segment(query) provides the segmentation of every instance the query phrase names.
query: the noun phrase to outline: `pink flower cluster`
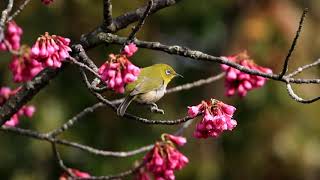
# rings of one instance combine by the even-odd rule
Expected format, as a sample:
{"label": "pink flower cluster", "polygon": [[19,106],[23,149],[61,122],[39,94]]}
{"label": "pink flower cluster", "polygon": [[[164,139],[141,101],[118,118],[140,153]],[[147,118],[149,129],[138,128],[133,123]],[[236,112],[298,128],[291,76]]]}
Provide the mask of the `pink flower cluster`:
{"label": "pink flower cluster", "polygon": [[236,120],[232,119],[232,117],[236,109],[236,108],[230,105],[228,105],[220,101],[213,99],[210,100],[212,101],[202,101],[202,103],[196,106],[194,106],[188,107],[188,115],[191,117],[196,117],[196,116],[201,114],[203,117],[201,121],[196,125],[196,129],[194,133],[195,138],[199,138],[218,137],[223,131],[228,130],[233,130],[237,124]]}
{"label": "pink flower cluster", "polygon": [[[246,96],[247,92],[250,90],[261,87],[264,85],[267,79],[263,77],[260,76],[250,75],[240,71],[237,69],[230,67],[226,65],[221,65],[222,69],[222,70],[226,72],[226,77],[225,81],[226,93],[227,96],[233,96],[236,92],[237,91],[239,96],[242,97]],[[247,68],[255,70],[266,73],[272,73],[272,70],[268,68],[262,67],[254,63],[249,57],[246,52],[242,52],[242,53],[232,56],[226,57],[230,61],[232,61],[237,63]]]}
{"label": "pink flower cluster", "polygon": [[70,39],[55,35],[50,35],[47,31],[45,34],[38,38],[36,42],[33,46],[31,50],[31,57],[36,60],[43,64],[44,67],[48,67],[57,68],[61,67],[62,63],[66,58],[70,57],[69,53],[71,50],[70,46],[69,48],[70,40]]}
{"label": "pink flower cluster", "polygon": [[0,50],[4,51],[7,50],[19,50],[20,46],[20,42],[23,31],[14,21],[11,21],[7,23],[6,30],[4,34],[4,39],[0,44]]}
{"label": "pink flower cluster", "polygon": [[108,88],[112,89],[118,93],[124,93],[125,89],[124,86],[128,83],[130,83],[136,80],[137,80],[138,76],[140,73],[140,69],[136,66],[130,62],[130,61],[127,57],[127,55],[133,55],[131,54],[137,50],[132,50],[128,49],[126,53],[123,53],[119,55],[110,54],[109,56],[109,60],[104,63],[99,69],[98,72],[101,77],[102,80],[104,80],[108,87]]}
{"label": "pink flower cluster", "polygon": [[125,56],[129,57],[133,56],[138,49],[136,45],[133,43],[131,43],[127,45],[126,44],[122,53],[122,54],[127,55]]}
{"label": "pink flower cluster", "polygon": [[[79,178],[89,178],[91,177],[89,173],[83,172],[79,170],[75,169],[68,168],[70,169],[68,170],[72,172],[71,173],[75,176]],[[69,176],[67,172],[64,172],[59,178],[59,180],[68,180],[69,178]]]}
{"label": "pink flower cluster", "polygon": [[30,48],[26,47],[22,47],[21,50],[21,55],[14,55],[11,62],[9,66],[10,69],[13,74],[13,80],[16,82],[25,82],[30,80],[35,76],[41,71],[43,70],[43,68],[42,63],[39,62],[30,57]]}
{"label": "pink flower cluster", "polygon": [[[13,115],[9,121],[6,121],[5,126],[9,126],[13,127],[18,125],[19,123],[19,118],[24,115],[25,116],[31,118],[36,110],[34,106],[26,106],[26,105],[22,107],[17,113]],[[1,87],[0,90],[0,106],[2,106],[7,100],[11,96],[17,93],[19,89],[19,88],[15,90],[11,90],[10,88],[6,87]]]}
{"label": "pink flower cluster", "polygon": [[[176,145],[183,146],[186,142],[186,138],[179,136],[175,136],[167,134],[162,135],[162,141],[156,142],[152,150],[145,156],[144,160],[146,163],[146,170],[152,174],[156,180],[174,180],[175,178],[174,171],[182,169],[189,161],[187,157],[177,150]],[[141,178],[138,180],[146,180],[150,179],[146,171],[142,173],[139,173],[137,178]]]}
{"label": "pink flower cluster", "polygon": [[52,0],[41,0],[42,3],[46,5],[48,5],[52,3],[54,1]]}

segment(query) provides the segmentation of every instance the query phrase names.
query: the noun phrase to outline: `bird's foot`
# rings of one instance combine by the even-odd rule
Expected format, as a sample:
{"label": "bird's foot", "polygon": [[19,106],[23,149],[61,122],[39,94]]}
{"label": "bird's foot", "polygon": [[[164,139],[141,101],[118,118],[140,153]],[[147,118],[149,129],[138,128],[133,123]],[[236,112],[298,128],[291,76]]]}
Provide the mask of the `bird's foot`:
{"label": "bird's foot", "polygon": [[164,114],[164,110],[159,108],[158,107],[155,103],[152,103],[150,108],[151,112],[156,113]]}

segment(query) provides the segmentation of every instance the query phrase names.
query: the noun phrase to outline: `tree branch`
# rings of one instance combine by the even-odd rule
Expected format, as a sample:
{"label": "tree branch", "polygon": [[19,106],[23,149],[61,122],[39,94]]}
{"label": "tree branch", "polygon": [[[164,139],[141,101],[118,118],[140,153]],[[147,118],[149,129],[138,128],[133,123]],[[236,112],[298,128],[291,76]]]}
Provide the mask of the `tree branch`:
{"label": "tree branch", "polygon": [[5,24],[9,14],[11,12],[13,5],[14,1],[12,0],[8,0],[7,6],[5,10],[3,10],[1,15],[0,22],[0,41],[1,43],[4,39]]}
{"label": "tree branch", "polygon": [[51,142],[52,146],[52,150],[54,154],[57,161],[57,162],[62,170],[68,173],[68,175],[72,177],[73,178],[75,178],[75,176],[65,165],[60,155],[60,154],[57,149],[56,146],[55,142]]}
{"label": "tree branch", "polygon": [[[125,28],[132,23],[138,21],[143,15],[146,10],[147,6],[143,6],[132,11],[126,13],[113,19],[113,26],[111,26],[107,29],[103,29],[100,25],[91,32],[83,35],[82,36],[80,40],[85,49],[99,45],[103,43],[98,37],[97,39],[97,34],[98,34],[102,32],[111,32],[113,33]],[[153,6],[151,10],[150,14],[156,13],[158,11],[164,8],[174,5],[180,1],[182,0],[153,0]]]}
{"label": "tree branch", "polygon": [[40,73],[32,80],[24,84],[20,90],[18,91],[16,95],[12,96],[4,103],[0,109],[0,126],[1,126],[8,120],[24,105],[29,101],[43,88],[47,85],[48,85],[50,80],[57,76],[57,74],[63,69],[53,69],[47,68]]}
{"label": "tree branch", "polygon": [[18,8],[12,15],[7,18],[7,22],[8,22],[12,20],[14,19],[12,18],[15,18],[27,5],[30,1],[31,0],[25,0]]}
{"label": "tree branch", "polygon": [[295,76],[305,70],[311,68],[320,64],[320,58],[318,59],[314,62],[310,64],[305,65],[298,68],[296,68],[298,69],[288,75],[287,76],[287,77],[291,77]]}
{"label": "tree branch", "polygon": [[26,129],[11,127],[0,127],[0,131],[6,132],[13,133],[17,135],[23,136],[39,140],[50,142],[56,142],[54,143],[77,149],[78,149],[91,154],[102,156],[123,157],[127,157],[137,155],[137,154],[145,152],[151,149],[152,149],[153,145],[147,145],[133,150],[127,151],[107,151],[94,148],[90,146],[85,145],[74,142],[69,141],[48,136],[48,134],[38,132]]}
{"label": "tree branch", "polygon": [[288,70],[288,64],[293,51],[294,51],[297,41],[301,32],[304,20],[306,16],[306,14],[308,11],[308,9],[304,9],[304,10],[301,16],[297,32],[296,33],[295,38],[294,38],[292,43],[285,60],[284,63],[282,72],[280,73],[278,77],[279,77],[280,80],[284,75],[285,75]]}
{"label": "tree branch", "polygon": [[113,26],[112,11],[112,5],[111,0],[103,0],[103,19],[104,17],[102,27],[104,30],[110,29],[115,27],[111,27]]}
{"label": "tree branch", "polygon": [[[41,89],[47,85],[49,81],[55,77],[61,69],[54,69],[56,70],[48,69],[50,70],[45,70],[40,73],[36,78],[29,82],[25,84],[21,90],[15,95],[10,97],[9,99],[3,106],[0,110],[0,126],[2,126],[12,115],[16,113],[18,109],[19,109],[36,95]],[[142,7],[133,11],[120,16],[113,21],[119,25],[111,32],[115,32],[126,27],[128,25],[138,20],[142,17],[141,11],[147,7]],[[159,10],[166,7],[170,6],[181,0],[156,0],[152,9],[150,13],[154,13]],[[95,34],[89,33],[87,37],[84,35],[81,39],[82,45],[86,48],[91,48],[98,45],[93,39],[97,39]],[[80,49],[84,49],[78,45],[74,47],[73,51],[79,49],[81,54],[85,52]],[[4,14],[5,14],[12,9],[10,2],[7,9]],[[100,32],[102,29],[98,28],[94,31]],[[13,3],[13,0],[8,1]],[[76,52],[74,56],[78,55]],[[103,42],[101,40],[100,44]],[[1,31],[1,25],[0,28]]]}
{"label": "tree branch", "polygon": [[302,98],[295,94],[290,84],[291,83],[287,83],[287,89],[288,93],[292,99],[293,99],[298,102],[306,104],[309,104],[314,102],[320,99],[320,96],[312,99],[306,100]]}
{"label": "tree branch", "polygon": [[148,6],[147,7],[143,15],[140,19],[138,23],[133,29],[129,36],[128,36],[127,40],[125,44],[134,40],[137,32],[141,29],[144,24],[146,19],[150,13],[153,6],[153,0],[149,0]]}
{"label": "tree branch", "polygon": [[78,122],[82,118],[86,115],[93,112],[97,109],[104,106],[104,104],[102,103],[97,103],[93,105],[84,109],[79,113],[70,119],[60,127],[48,133],[49,138],[50,137],[54,137],[57,136],[67,130]]}
{"label": "tree branch", "polygon": [[[227,65],[248,74],[255,75],[278,81],[285,82],[289,81],[291,83],[295,83],[300,84],[307,83],[305,84],[311,83],[320,84],[320,79],[298,79],[290,78],[285,76],[279,79],[279,75],[275,74],[264,73],[259,71],[250,69],[228,60],[226,57],[218,57],[206,54],[200,51],[196,50],[189,49],[189,48],[176,45],[165,45],[158,42],[141,41],[136,39],[134,42],[138,47],[145,48],[160,51],[167,52],[165,53],[177,55],[190,58],[196,60],[206,61],[210,62],[214,62]],[[97,37],[106,43],[111,44],[117,44],[122,45],[126,41],[126,37],[121,37],[113,34],[107,33],[100,33]]]}
{"label": "tree branch", "polygon": [[89,178],[86,179],[104,180],[119,179],[121,179],[125,177],[135,173],[136,172],[145,165],[145,162],[140,163],[138,166],[137,166],[128,170],[114,175],[104,176],[93,176]]}

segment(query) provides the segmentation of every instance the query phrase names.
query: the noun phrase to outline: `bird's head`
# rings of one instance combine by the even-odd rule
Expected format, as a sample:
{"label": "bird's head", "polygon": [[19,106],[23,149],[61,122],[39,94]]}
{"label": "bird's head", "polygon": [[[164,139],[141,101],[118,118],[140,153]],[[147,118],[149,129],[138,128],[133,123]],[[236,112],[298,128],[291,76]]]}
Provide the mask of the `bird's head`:
{"label": "bird's head", "polygon": [[173,78],[178,76],[183,77],[183,76],[175,72],[175,70],[170,66],[166,64],[158,64],[158,66],[160,69],[161,75],[164,80],[165,84],[168,84]]}

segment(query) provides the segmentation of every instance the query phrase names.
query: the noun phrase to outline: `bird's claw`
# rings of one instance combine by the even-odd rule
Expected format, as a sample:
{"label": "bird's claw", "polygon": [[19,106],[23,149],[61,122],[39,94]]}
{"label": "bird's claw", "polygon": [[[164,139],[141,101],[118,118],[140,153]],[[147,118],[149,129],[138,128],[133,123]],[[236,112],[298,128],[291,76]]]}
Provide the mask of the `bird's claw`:
{"label": "bird's claw", "polygon": [[150,107],[151,112],[156,113],[164,114],[164,110],[159,108],[158,107],[154,102],[152,105],[151,103],[151,109]]}

